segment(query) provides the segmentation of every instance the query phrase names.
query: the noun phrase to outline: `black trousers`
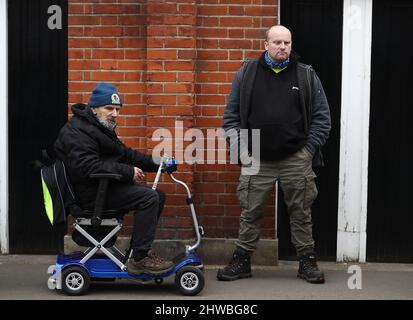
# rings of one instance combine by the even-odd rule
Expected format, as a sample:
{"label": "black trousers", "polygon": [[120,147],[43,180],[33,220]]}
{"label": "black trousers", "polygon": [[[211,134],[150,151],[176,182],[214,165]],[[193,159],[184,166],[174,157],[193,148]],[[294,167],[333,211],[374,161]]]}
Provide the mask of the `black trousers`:
{"label": "black trousers", "polygon": [[155,237],[156,229],[165,201],[165,194],[160,190],[153,190],[149,187],[144,185],[137,185],[123,184],[119,183],[109,187],[105,207],[107,209],[112,209],[124,212],[134,211],[134,225],[132,239],[133,257],[139,257],[148,251]]}

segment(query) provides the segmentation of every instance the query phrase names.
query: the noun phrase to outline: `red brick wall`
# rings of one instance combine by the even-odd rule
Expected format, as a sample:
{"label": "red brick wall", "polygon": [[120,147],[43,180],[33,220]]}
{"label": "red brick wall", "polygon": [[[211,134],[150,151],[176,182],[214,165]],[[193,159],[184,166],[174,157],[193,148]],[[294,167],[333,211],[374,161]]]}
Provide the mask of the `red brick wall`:
{"label": "red brick wall", "polygon": [[[118,86],[125,102],[119,122],[118,133],[123,141],[129,146],[149,154],[158,142],[151,140],[153,132],[160,128],[169,128],[175,138],[175,122],[182,121],[184,134],[190,128],[205,130],[209,128],[221,128],[222,116],[235,72],[245,58],[258,56],[263,49],[263,39],[266,29],[277,22],[277,0],[181,0],[169,1],[137,0],[69,0],[69,104],[88,101],[89,94],[97,82],[106,81]],[[182,164],[176,176],[189,184],[195,195],[195,203],[200,222],[205,228],[207,237],[237,237],[240,209],[235,192],[239,175],[239,166],[226,164]],[[158,231],[158,238],[187,238],[193,235],[189,209],[185,204],[184,190],[166,177],[160,188],[168,194],[167,203]],[[274,233],[273,205],[269,205],[265,211],[262,238],[272,238]],[[190,141],[178,141],[181,146],[187,146]],[[128,216],[126,224],[130,225],[132,217]],[[148,174],[148,181],[153,180],[153,174]]]}

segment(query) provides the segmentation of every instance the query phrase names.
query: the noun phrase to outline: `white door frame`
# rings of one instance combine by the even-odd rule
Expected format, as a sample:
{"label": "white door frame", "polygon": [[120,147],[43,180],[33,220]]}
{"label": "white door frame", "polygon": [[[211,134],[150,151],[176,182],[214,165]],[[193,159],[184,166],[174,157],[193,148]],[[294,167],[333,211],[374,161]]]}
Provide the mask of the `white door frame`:
{"label": "white door frame", "polygon": [[366,262],[366,240],[368,180],[369,136],[370,94],[371,56],[372,22],[372,0],[344,0],[343,13],[343,37],[342,70],[341,124],[338,215],[337,246],[337,261],[353,261]]}
{"label": "white door frame", "polygon": [[0,239],[1,253],[9,253],[9,222],[8,218],[9,214],[8,175],[8,97],[7,99],[8,89],[7,82],[8,82],[7,59],[7,32],[8,28],[7,23],[7,0],[0,0],[0,115],[1,113],[0,120]]}

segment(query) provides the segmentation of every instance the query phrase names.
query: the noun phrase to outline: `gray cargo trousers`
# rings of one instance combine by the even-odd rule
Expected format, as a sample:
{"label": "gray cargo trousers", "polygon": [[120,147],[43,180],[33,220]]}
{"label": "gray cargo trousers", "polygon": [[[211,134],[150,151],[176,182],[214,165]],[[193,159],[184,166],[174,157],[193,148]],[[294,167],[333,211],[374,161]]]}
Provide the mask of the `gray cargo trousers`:
{"label": "gray cargo trousers", "polygon": [[242,210],[240,220],[239,236],[235,245],[251,253],[256,249],[256,245],[259,240],[260,232],[260,225],[263,213],[263,208],[266,204],[277,178],[284,194],[284,199],[287,206],[290,220],[291,236],[291,240],[297,252],[298,256],[314,251],[314,241],[312,235],[312,230],[311,207],[318,193],[315,182],[316,175],[312,169],[312,154],[304,147],[295,153],[282,160],[274,161],[261,161],[258,173],[250,174],[247,168],[243,167],[240,177],[240,182],[237,189],[237,193]]}

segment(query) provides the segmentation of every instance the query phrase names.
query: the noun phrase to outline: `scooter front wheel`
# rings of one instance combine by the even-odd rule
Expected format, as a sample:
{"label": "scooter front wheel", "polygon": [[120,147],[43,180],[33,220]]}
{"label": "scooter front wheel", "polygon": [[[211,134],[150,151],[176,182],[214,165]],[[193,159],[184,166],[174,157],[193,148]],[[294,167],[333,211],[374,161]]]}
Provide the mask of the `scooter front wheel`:
{"label": "scooter front wheel", "polygon": [[185,266],[177,271],[175,278],[175,285],[177,288],[183,295],[192,296],[196,295],[201,292],[204,287],[205,283],[204,275],[202,271],[195,267],[191,266]]}

